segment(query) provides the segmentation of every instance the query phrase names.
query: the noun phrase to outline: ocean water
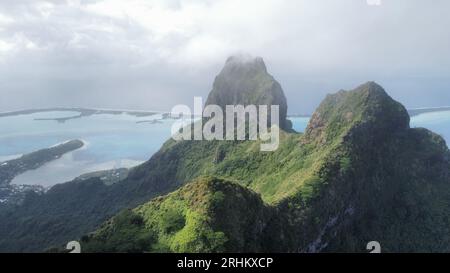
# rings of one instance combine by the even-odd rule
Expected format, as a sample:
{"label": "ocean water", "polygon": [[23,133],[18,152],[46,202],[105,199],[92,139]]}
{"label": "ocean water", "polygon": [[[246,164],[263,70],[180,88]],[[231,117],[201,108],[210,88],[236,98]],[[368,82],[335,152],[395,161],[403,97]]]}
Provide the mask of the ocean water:
{"label": "ocean water", "polygon": [[[115,168],[135,166],[149,159],[171,135],[171,130],[174,120],[168,119],[162,120],[160,115],[137,117],[125,113],[120,115],[106,114],[95,115],[69,120],[63,123],[52,120],[35,120],[37,119],[69,117],[78,115],[78,112],[62,111],[56,111],[4,117],[0,117],[0,162],[12,159],[27,153],[52,146],[71,139],[82,139],[85,143],[85,147],[67,154],[59,159],[48,163],[39,169],[26,172],[16,177],[12,183],[17,184],[36,184],[48,186],[69,181],[84,173]],[[444,136],[449,144],[450,138],[450,111],[423,114],[413,117],[411,121],[411,127],[424,127],[432,130]],[[303,117],[292,117],[293,129],[299,132],[303,132],[309,122],[309,118]],[[140,122],[149,120],[159,120],[157,123]]]}
{"label": "ocean water", "polygon": [[290,119],[292,123],[292,127],[295,131],[300,132],[304,132],[304,131],[308,124],[310,118],[306,117],[291,117],[288,119]]}
{"label": "ocean water", "polygon": [[145,117],[137,117],[126,114],[115,115],[111,114],[101,114],[69,120],[63,123],[52,120],[35,120],[43,118],[57,118],[75,116],[78,112],[59,111],[61,112],[44,112],[26,115],[9,116],[0,118],[0,161],[11,159],[27,153],[52,146],[71,139],[79,139],[85,141],[85,147],[67,154],[59,159],[48,163],[39,169],[26,172],[16,177],[12,183],[17,184],[37,184],[48,186],[68,181],[86,172],[115,168],[135,166],[150,158],[170,136],[171,128],[174,121],[169,119],[161,120],[156,123],[139,123],[137,122],[162,118],[158,115]]}
{"label": "ocean water", "polygon": [[[414,128],[426,128],[434,132],[439,134],[446,140],[447,144],[450,144],[450,111],[442,111],[438,112],[434,112],[426,113],[418,115],[411,117],[410,127]],[[294,118],[290,118],[293,124],[293,129],[299,132],[303,132],[309,122],[309,118],[298,117]]]}
{"label": "ocean water", "polygon": [[432,131],[441,135],[446,141],[448,146],[450,143],[450,111],[444,111],[440,112],[436,112],[426,113],[411,117],[411,127],[421,127],[426,128]]}

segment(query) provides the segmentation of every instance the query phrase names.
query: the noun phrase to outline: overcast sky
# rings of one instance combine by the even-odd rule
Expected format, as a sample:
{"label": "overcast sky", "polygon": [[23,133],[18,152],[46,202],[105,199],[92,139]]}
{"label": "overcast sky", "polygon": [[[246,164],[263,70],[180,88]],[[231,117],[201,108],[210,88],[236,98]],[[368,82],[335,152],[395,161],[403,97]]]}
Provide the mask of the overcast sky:
{"label": "overcast sky", "polygon": [[0,0],[0,111],[37,107],[68,106],[170,110],[173,105],[181,103],[193,104],[193,96],[206,96],[211,88],[214,77],[220,70],[228,56],[237,53],[247,53],[264,58],[269,71],[281,84],[287,96],[290,113],[309,113],[315,108],[325,94],[354,87],[369,80],[376,80],[394,97],[409,107],[450,105],[450,0],[381,0],[381,6],[369,6],[366,0],[160,0],[55,0],[51,1],[33,0]]}

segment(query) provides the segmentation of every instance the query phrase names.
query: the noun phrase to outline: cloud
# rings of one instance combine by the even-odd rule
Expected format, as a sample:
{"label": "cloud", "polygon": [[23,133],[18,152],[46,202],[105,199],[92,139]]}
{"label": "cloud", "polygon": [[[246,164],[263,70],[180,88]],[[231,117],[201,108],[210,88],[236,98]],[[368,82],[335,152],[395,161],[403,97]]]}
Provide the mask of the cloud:
{"label": "cloud", "polygon": [[368,6],[365,0],[320,0],[316,1],[298,0],[170,0],[166,1],[136,0],[59,0],[48,1],[36,0],[1,1],[0,8],[0,110],[6,110],[21,108],[58,106],[92,106],[167,110],[177,103],[191,103],[194,95],[206,96],[211,87],[212,81],[229,55],[244,52],[264,57],[269,70],[280,81],[288,97],[290,112],[302,113],[312,111],[325,94],[343,88],[350,88],[368,80],[377,80],[396,98],[412,107],[450,104],[450,34],[447,30],[450,20],[450,2],[443,0],[435,0],[433,4],[418,0],[382,1],[382,6]]}

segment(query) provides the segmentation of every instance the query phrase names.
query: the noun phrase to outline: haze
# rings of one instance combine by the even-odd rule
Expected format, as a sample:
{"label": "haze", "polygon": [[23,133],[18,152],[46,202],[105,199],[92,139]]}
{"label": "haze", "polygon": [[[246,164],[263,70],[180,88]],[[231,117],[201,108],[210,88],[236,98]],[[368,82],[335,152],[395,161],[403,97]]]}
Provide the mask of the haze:
{"label": "haze", "polygon": [[0,111],[60,106],[71,106],[159,110],[168,111],[176,104],[192,104],[194,95],[206,97],[211,88],[212,82],[229,55],[245,53],[263,57],[270,73],[281,83],[288,99],[289,113],[310,113],[327,93],[350,88],[370,80],[377,81],[394,97],[410,108],[450,105],[450,2],[445,0],[382,0],[380,6],[368,5],[366,0],[245,0],[174,0],[162,1],[128,0],[76,1],[0,0]]}

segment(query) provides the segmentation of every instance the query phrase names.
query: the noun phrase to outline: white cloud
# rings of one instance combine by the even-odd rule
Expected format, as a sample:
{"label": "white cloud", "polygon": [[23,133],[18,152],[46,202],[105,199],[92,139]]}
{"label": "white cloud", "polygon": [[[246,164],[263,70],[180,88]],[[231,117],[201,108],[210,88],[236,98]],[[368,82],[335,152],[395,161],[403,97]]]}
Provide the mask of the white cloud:
{"label": "white cloud", "polygon": [[14,46],[13,44],[0,40],[0,51],[6,52],[4,51],[10,51]]}
{"label": "white cloud", "polygon": [[0,14],[0,25],[3,26],[7,25],[13,22],[14,21],[11,17],[4,14]]}
{"label": "white cloud", "polygon": [[[0,101],[0,107],[26,107],[30,104],[42,104],[40,97],[48,96],[47,104],[89,104],[124,107],[157,108],[170,108],[174,100],[185,100],[208,92],[213,78],[228,55],[238,52],[247,52],[264,57],[269,67],[284,87],[294,112],[309,112],[326,92],[351,87],[365,80],[378,80],[398,98],[412,106],[420,103],[437,104],[442,101],[443,90],[450,87],[450,34],[447,29],[450,24],[450,2],[443,0],[435,0],[433,4],[419,0],[382,1],[382,6],[368,6],[365,0],[186,0],[47,0],[17,0],[0,2],[0,95],[8,94],[11,98],[9,102]],[[434,91],[420,91],[431,84]],[[127,89],[128,96],[124,99],[122,89]],[[28,101],[22,98],[27,93]],[[450,100],[449,94],[444,99]]]}

